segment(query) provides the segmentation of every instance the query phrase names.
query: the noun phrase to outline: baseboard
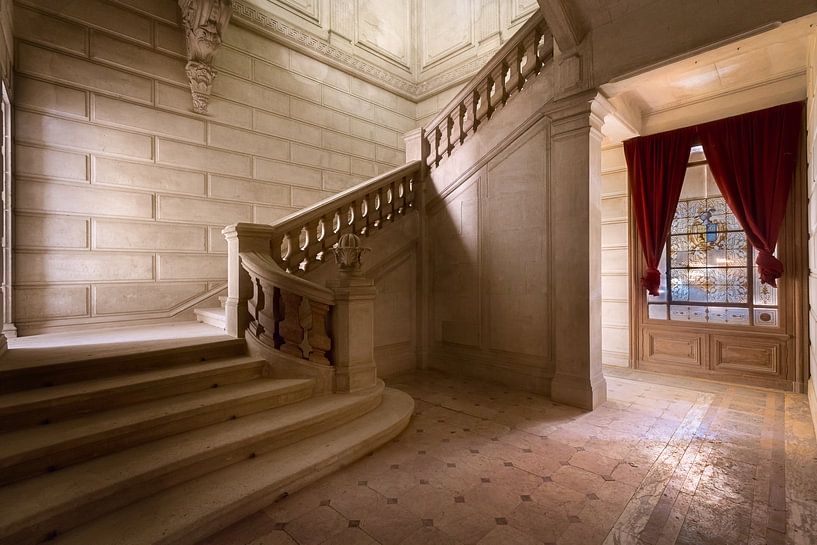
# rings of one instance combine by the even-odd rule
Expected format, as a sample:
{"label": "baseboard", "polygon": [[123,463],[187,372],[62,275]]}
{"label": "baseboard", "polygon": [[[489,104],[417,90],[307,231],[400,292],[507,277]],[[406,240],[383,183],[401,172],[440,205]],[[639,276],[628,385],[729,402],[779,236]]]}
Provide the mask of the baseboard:
{"label": "baseboard", "polygon": [[813,424],[815,428],[815,435],[817,435],[817,393],[814,378],[815,377],[809,378],[807,391],[809,408]]}

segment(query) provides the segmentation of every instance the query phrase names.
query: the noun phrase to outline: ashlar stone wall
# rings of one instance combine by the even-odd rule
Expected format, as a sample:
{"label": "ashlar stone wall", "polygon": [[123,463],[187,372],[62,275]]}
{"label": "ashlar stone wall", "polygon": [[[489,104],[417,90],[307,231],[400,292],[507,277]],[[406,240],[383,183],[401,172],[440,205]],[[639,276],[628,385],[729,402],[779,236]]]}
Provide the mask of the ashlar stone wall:
{"label": "ashlar stone wall", "polygon": [[626,162],[622,144],[602,149],[602,173],[601,177],[602,189],[601,264],[602,306],[602,355],[603,363],[609,365],[628,366],[630,359],[630,324],[631,316],[630,293],[630,256],[628,223],[629,219],[629,194]]}
{"label": "ashlar stone wall", "polygon": [[16,41],[16,186],[15,323],[23,335],[61,326],[191,318],[191,309],[218,294],[226,282],[226,246],[220,232],[224,225],[240,221],[267,223],[405,162],[402,133],[415,127],[415,104],[279,44],[235,23],[229,26],[216,61],[218,72],[207,117],[193,113],[184,70],[184,44],[174,0],[18,0],[14,10]]}

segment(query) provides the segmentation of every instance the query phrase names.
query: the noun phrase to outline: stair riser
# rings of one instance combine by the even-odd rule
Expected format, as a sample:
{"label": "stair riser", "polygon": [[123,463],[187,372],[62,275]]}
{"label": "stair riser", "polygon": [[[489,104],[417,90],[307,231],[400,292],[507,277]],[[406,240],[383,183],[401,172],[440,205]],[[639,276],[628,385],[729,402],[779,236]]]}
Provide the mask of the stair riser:
{"label": "stair riser", "polygon": [[182,414],[175,414],[147,421],[73,442],[54,445],[40,452],[29,452],[11,459],[0,460],[0,486],[44,473],[55,468],[59,469],[100,456],[173,435],[294,403],[310,398],[312,394],[311,387],[271,395],[264,393],[238,400],[232,399],[220,403],[197,408]]}
{"label": "stair riser", "polygon": [[97,412],[129,405],[203,390],[214,387],[249,381],[261,377],[264,363],[249,363],[198,374],[193,374],[170,378],[113,389],[81,396],[59,399],[28,405],[21,405],[0,410],[0,432],[40,425],[46,422],[57,422],[92,412]]}
{"label": "stair riser", "polygon": [[16,369],[0,370],[0,394],[29,389],[38,388],[86,380],[91,380],[135,372],[216,359],[243,355],[246,351],[246,345],[239,341],[225,341],[204,346],[196,346],[137,354],[130,356],[122,356],[41,366],[34,369]]}
{"label": "stair riser", "polygon": [[165,489],[247,459],[291,444],[311,436],[331,430],[365,414],[376,407],[381,400],[374,396],[347,408],[343,411],[325,415],[287,430],[278,430],[274,433],[263,434],[244,441],[208,451],[173,465],[126,481],[119,482],[93,497],[76,499],[70,504],[42,514],[43,519],[30,521],[21,528],[0,528],[0,545],[35,545],[49,538],[52,532],[63,533],[70,529]]}
{"label": "stair riser", "polygon": [[328,463],[312,466],[286,478],[258,493],[243,497],[241,501],[233,504],[216,514],[212,514],[206,521],[197,521],[180,531],[174,532],[155,542],[150,545],[193,545],[222,530],[269,506],[286,495],[290,495],[318,480],[362,458],[385,444],[401,433],[409,423],[411,415],[407,416],[374,437],[367,438],[365,442],[336,456]]}

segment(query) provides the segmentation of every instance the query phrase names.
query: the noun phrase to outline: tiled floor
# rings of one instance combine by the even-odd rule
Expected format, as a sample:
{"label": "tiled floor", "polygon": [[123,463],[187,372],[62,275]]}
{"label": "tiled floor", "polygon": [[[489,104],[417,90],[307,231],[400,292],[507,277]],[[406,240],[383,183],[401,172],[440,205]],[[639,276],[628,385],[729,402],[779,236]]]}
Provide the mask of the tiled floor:
{"label": "tiled floor", "polygon": [[398,439],[363,460],[276,503],[202,543],[209,545],[395,545],[436,544],[522,545],[535,544],[616,545],[817,543],[817,448],[805,396],[682,379],[665,378],[612,369],[608,373],[608,403],[590,414],[555,404],[545,398],[478,381],[452,378],[434,373],[416,373],[389,382],[416,397],[416,413],[408,429]]}

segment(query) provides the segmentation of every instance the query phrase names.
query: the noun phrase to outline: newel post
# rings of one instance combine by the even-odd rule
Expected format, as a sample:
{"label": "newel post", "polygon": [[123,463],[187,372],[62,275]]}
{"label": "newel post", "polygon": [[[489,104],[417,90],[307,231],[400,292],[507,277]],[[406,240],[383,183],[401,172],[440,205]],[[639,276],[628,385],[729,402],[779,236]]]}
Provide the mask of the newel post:
{"label": "newel post", "polygon": [[370,249],[361,247],[361,239],[353,234],[345,234],[340,238],[337,247],[333,249],[339,269],[339,280],[332,288],[335,295],[335,305],[333,311],[333,331],[334,341],[333,352],[335,367],[335,390],[339,392],[353,392],[372,387],[376,384],[377,375],[374,357],[374,305],[376,290],[373,281],[365,278],[361,272],[362,255]]}
{"label": "newel post", "polygon": [[226,333],[232,337],[243,338],[250,321],[250,316],[247,304],[253,296],[253,288],[250,276],[241,266],[239,254],[243,252],[250,252],[254,251],[267,253],[271,252],[271,244],[273,236],[273,229],[266,225],[243,223],[237,223],[224,228],[222,232],[226,239],[228,248],[228,296],[225,305]]}

